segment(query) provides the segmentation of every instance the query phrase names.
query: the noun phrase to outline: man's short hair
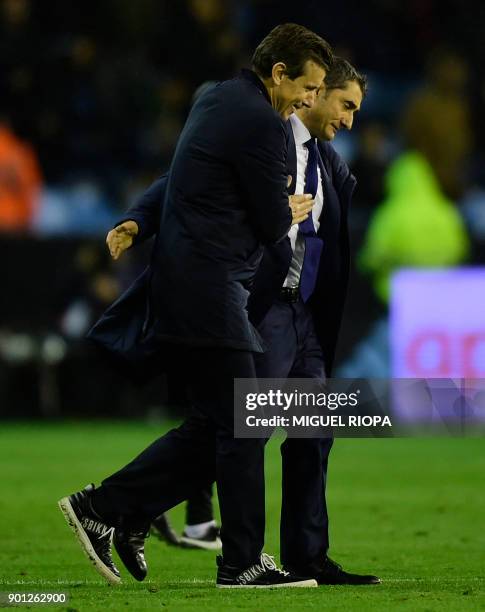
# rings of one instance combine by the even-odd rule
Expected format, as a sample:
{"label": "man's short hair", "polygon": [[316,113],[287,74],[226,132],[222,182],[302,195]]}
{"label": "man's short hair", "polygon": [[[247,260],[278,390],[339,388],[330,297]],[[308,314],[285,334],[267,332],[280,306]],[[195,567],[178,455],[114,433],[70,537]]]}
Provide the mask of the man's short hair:
{"label": "man's short hair", "polygon": [[333,54],[330,45],[323,39],[315,33],[301,25],[289,23],[276,26],[262,41],[255,50],[252,60],[253,69],[262,77],[267,78],[271,76],[273,66],[280,61],[286,65],[286,73],[291,80],[295,79],[303,74],[305,63],[310,60],[328,70],[332,64]]}
{"label": "man's short hair", "polygon": [[354,81],[357,82],[362,92],[362,97],[366,96],[368,85],[368,81],[366,76],[358,72],[348,61],[343,58],[338,56],[334,56],[332,64],[325,77],[325,88],[327,92],[334,89],[345,89],[348,82]]}

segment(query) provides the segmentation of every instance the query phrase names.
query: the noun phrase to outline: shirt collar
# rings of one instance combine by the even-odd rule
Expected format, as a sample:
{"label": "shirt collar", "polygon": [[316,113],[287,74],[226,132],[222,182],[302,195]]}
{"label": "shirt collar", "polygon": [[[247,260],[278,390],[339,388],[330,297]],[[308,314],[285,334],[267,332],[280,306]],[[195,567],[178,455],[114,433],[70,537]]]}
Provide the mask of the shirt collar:
{"label": "shirt collar", "polygon": [[256,86],[265,97],[271,105],[271,100],[268,92],[265,85],[259,77],[253,70],[246,69],[242,68],[239,74],[240,77],[250,81]]}
{"label": "shirt collar", "polygon": [[312,137],[308,129],[294,112],[289,119],[292,129],[296,145],[300,146],[312,138]]}

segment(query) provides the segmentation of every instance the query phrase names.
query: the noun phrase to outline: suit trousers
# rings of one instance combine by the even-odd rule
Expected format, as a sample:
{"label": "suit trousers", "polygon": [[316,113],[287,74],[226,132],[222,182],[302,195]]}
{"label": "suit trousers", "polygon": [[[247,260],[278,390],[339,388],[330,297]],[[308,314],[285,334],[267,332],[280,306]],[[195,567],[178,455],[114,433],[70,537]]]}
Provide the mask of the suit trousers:
{"label": "suit trousers", "polygon": [[[328,529],[328,518],[325,493],[328,457],[333,443],[331,438],[304,439],[300,438],[287,438],[281,446],[282,464],[282,504],[280,526],[280,557],[284,566],[303,573],[315,564],[321,563],[327,552],[329,544]],[[257,328],[267,346],[265,354],[255,354],[256,371],[259,378],[325,378],[323,354],[315,332],[312,314],[308,305],[302,302],[288,303],[277,300]]]}
{"label": "suit trousers", "polygon": [[203,489],[216,479],[221,515],[224,563],[245,569],[258,559],[264,544],[265,515],[264,484],[264,439],[234,439],[234,405],[233,378],[255,378],[254,357],[251,352],[217,348],[187,348],[174,347],[174,358],[186,374],[188,393],[194,411],[183,423],[154,442],[130,463],[103,481],[101,487],[95,491],[94,506],[102,516],[129,522],[132,516],[134,522],[149,521]]}
{"label": "suit trousers", "polygon": [[208,522],[214,519],[213,505],[212,501],[213,495],[213,487],[211,483],[193,495],[187,500],[185,524],[189,526]]}

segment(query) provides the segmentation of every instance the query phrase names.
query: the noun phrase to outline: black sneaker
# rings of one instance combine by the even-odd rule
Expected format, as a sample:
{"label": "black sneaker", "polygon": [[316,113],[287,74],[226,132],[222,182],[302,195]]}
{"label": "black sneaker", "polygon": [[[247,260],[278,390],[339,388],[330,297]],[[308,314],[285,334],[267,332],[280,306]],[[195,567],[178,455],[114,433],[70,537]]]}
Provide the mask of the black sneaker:
{"label": "black sneaker", "polygon": [[207,532],[202,536],[197,538],[188,536],[185,530],[180,538],[180,545],[186,548],[192,548],[210,550],[222,550],[222,543],[220,537],[220,527],[213,525],[207,528]]}
{"label": "black sneaker", "polygon": [[114,526],[109,525],[93,510],[91,502],[91,495],[94,490],[94,485],[88,485],[85,489],[59,500],[58,505],[65,517],[67,522],[76,535],[84,551],[99,573],[110,583],[114,585],[121,583],[120,573],[111,558],[111,546],[114,530]]}
{"label": "black sneaker", "polygon": [[278,568],[275,563],[274,558],[265,553],[262,553],[258,562],[246,569],[235,568],[224,564],[222,556],[217,556],[217,562],[218,568],[216,586],[219,588],[270,588],[293,587],[318,587],[316,579],[299,577]]}
{"label": "black sneaker", "polygon": [[136,580],[141,581],[145,579],[148,570],[144,554],[144,543],[149,534],[149,523],[134,524],[133,522],[126,522],[122,519],[120,525],[115,528],[113,539],[114,546],[121,560],[128,570]]}
{"label": "black sneaker", "polygon": [[171,526],[166,514],[161,514],[156,518],[152,521],[150,531],[154,536],[163,541],[171,545],[180,546],[180,539],[175,531]]}

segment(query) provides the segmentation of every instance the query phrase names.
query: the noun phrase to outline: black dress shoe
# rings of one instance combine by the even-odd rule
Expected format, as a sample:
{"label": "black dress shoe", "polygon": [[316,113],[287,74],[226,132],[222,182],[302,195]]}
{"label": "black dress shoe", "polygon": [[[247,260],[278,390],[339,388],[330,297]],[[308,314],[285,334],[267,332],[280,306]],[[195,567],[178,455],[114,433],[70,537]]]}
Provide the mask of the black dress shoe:
{"label": "black dress shoe", "polygon": [[299,575],[308,575],[316,579],[319,585],[362,585],[379,584],[381,581],[379,577],[372,575],[363,575],[350,573],[343,570],[342,566],[338,564],[328,557],[326,557],[322,565],[315,566],[304,572],[298,570]]}
{"label": "black dress shoe", "polygon": [[127,569],[133,576],[136,580],[141,581],[145,579],[148,570],[144,554],[144,543],[149,531],[149,523],[137,524],[122,520],[120,525],[115,528],[113,539],[113,543],[117,553]]}
{"label": "black dress shoe", "polygon": [[328,557],[326,557],[322,566],[315,577],[320,585],[339,585],[343,584],[352,585],[357,585],[378,584],[382,581],[377,576],[371,575],[362,575],[350,573],[343,570],[341,566]]}
{"label": "black dress shoe", "polygon": [[181,545],[180,539],[175,531],[170,524],[166,514],[161,514],[152,521],[151,525],[150,532],[154,535],[159,539],[171,545],[177,546]]}

